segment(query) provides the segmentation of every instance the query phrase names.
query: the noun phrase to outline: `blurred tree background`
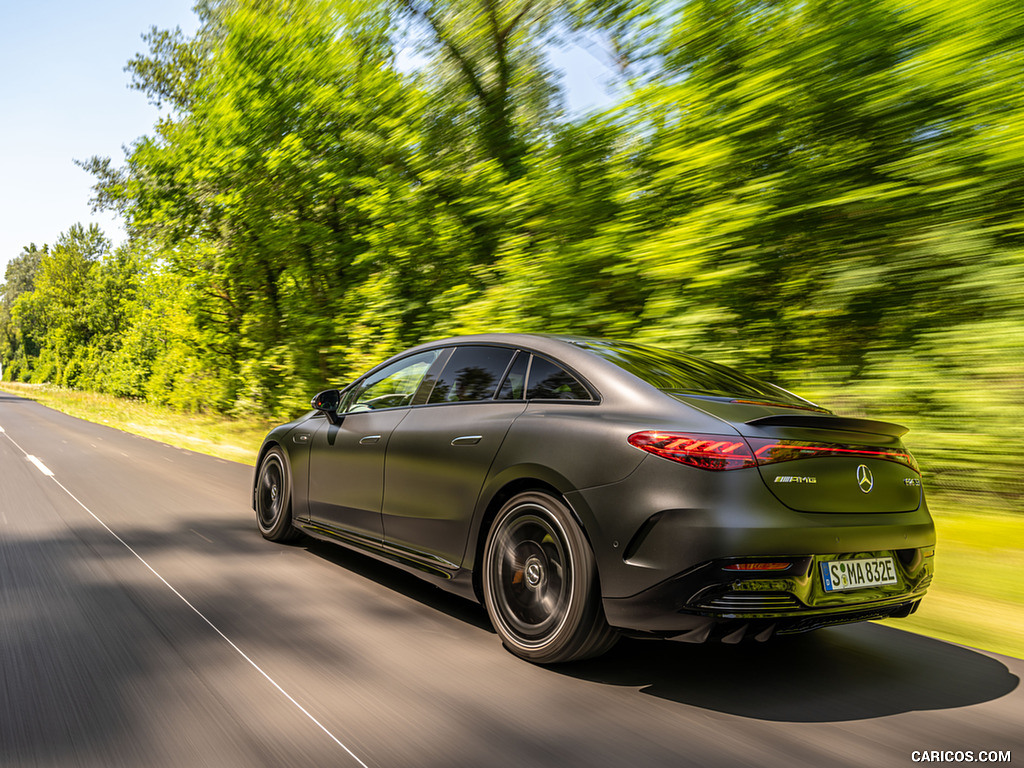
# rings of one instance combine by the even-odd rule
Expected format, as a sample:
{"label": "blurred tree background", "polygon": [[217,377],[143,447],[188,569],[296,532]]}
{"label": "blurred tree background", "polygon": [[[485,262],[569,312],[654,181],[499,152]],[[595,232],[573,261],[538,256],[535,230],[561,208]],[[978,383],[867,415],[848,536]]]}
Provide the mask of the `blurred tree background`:
{"label": "blurred tree background", "polygon": [[[1024,403],[1024,12],[1008,0],[791,0],[597,0],[200,0],[198,34],[153,29],[127,70],[132,85],[172,112],[128,148],[122,165],[98,156],[81,163],[96,176],[96,203],[123,215],[130,239],[115,250],[96,228],[71,227],[53,246],[29,247],[10,263],[0,293],[0,352],[5,378],[95,390],[200,411],[289,416],[305,410],[310,396],[415,342],[468,331],[544,331],[633,338],[734,364],[845,413],[905,422],[931,487],[975,505],[1016,509],[1024,493],[1019,431]],[[614,58],[621,98],[599,114],[567,115],[549,48],[579,35],[598,41]]]}

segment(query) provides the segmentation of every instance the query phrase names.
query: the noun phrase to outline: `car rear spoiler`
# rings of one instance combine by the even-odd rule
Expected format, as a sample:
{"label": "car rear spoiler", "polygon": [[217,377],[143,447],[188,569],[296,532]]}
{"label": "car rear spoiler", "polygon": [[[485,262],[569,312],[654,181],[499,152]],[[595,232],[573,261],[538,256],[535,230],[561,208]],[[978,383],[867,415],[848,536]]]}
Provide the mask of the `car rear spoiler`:
{"label": "car rear spoiler", "polygon": [[744,422],[748,425],[758,427],[795,427],[817,429],[852,431],[884,435],[898,438],[909,432],[909,428],[894,423],[865,419],[831,416],[818,416],[798,414],[789,415],[784,414],[761,417]]}

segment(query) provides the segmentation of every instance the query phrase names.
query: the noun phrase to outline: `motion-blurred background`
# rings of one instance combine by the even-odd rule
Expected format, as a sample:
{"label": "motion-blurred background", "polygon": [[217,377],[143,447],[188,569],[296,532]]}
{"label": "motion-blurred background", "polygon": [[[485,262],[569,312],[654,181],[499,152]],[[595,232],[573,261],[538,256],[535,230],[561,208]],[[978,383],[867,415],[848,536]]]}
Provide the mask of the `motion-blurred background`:
{"label": "motion-blurred background", "polygon": [[[306,409],[311,395],[420,340],[475,331],[543,331],[636,339],[735,365],[840,412],[906,423],[940,527],[938,590],[915,620],[921,630],[1012,653],[1024,654],[1021,503],[1024,487],[1024,8],[1009,0],[591,1],[507,0],[200,0],[196,34],[153,28],[126,69],[125,80],[165,111],[146,137],[127,137],[124,157],[80,159],[95,180],[95,203],[122,216],[129,237],[116,248],[96,226],[71,226],[53,243],[11,254],[0,296],[0,355],[4,381],[46,383],[238,418],[291,416]],[[590,54],[613,99],[589,112],[565,109],[565,87],[550,53],[570,43]]]}

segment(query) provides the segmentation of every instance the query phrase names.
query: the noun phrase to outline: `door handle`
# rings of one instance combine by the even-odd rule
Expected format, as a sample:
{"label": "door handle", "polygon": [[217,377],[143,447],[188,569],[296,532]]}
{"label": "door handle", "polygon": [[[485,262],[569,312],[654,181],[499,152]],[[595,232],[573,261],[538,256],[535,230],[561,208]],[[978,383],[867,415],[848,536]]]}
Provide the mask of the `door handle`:
{"label": "door handle", "polygon": [[362,445],[373,444],[379,442],[381,438],[381,435],[370,435],[362,437],[359,441],[359,444]]}
{"label": "door handle", "polygon": [[451,442],[451,445],[455,446],[464,445],[475,445],[482,439],[482,435],[470,435],[466,436],[455,437]]}

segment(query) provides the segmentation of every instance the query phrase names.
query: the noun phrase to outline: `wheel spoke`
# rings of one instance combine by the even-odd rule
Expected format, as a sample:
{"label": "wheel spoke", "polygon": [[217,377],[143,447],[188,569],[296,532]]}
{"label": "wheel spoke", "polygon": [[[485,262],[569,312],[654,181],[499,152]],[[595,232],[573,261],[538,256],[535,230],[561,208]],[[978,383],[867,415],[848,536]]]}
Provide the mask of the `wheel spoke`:
{"label": "wheel spoke", "polygon": [[540,595],[537,604],[540,610],[540,613],[543,618],[551,617],[554,613],[557,606],[557,596],[553,593],[549,592],[542,595]]}

